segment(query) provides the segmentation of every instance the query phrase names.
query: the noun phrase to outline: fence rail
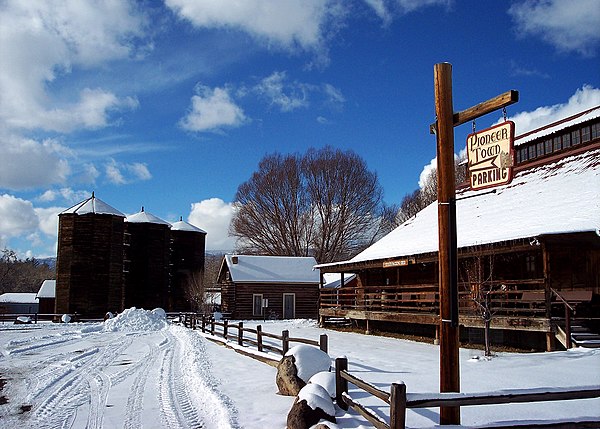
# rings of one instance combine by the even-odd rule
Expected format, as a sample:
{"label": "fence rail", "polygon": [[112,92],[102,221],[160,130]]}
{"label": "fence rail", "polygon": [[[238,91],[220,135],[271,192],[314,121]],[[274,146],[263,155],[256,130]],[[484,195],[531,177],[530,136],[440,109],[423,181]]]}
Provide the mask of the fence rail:
{"label": "fence rail", "polygon": [[[451,407],[506,404],[511,403],[523,403],[600,398],[600,386],[586,386],[579,388],[564,389],[559,388],[518,389],[507,391],[465,394],[455,393],[407,394],[405,383],[392,383],[388,393],[364,381],[348,372],[348,362],[346,358],[336,358],[336,401],[339,407],[345,410],[351,408],[360,414],[378,429],[406,429],[406,410],[418,408]],[[600,426],[600,418],[592,418],[574,419],[568,422],[564,421],[559,424],[554,421],[524,424],[520,426],[515,424],[505,425],[491,423],[487,426],[477,426],[483,429],[487,428],[558,428],[588,428]],[[354,400],[348,393],[348,382],[387,403],[390,407],[389,423],[365,406]]]}
{"label": "fence rail", "polygon": [[[262,330],[262,325],[257,325],[256,328],[245,328],[243,322],[231,323],[227,320],[219,321],[192,313],[182,313],[180,316],[180,321],[185,326],[192,329],[199,329],[204,333],[209,333],[227,340],[234,340],[239,345],[249,344],[256,347],[261,352],[266,350],[285,355],[290,347],[290,343],[299,343],[311,345],[318,347],[327,354],[328,348],[328,336],[325,334],[321,334],[318,340],[314,340],[297,337],[291,337],[288,330],[283,330],[280,335],[267,332]],[[266,342],[265,338],[273,339],[281,343],[281,347],[277,347],[274,342]],[[244,335],[245,333],[254,335],[252,338]],[[236,330],[237,334],[232,334],[230,330]]]}

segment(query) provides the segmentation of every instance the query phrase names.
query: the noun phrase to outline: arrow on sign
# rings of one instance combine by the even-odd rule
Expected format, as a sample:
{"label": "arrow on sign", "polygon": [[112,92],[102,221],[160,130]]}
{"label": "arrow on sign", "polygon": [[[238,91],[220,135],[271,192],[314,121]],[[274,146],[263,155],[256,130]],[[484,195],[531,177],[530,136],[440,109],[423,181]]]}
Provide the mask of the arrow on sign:
{"label": "arrow on sign", "polygon": [[[481,160],[481,161],[474,163],[472,163],[469,169],[470,172],[472,172],[491,169],[492,168],[500,168],[498,167],[500,166],[496,165],[496,160],[498,157],[498,155],[493,156],[493,157]],[[481,166],[477,168],[472,168],[476,166]],[[481,165],[483,164],[488,164],[486,165]]]}

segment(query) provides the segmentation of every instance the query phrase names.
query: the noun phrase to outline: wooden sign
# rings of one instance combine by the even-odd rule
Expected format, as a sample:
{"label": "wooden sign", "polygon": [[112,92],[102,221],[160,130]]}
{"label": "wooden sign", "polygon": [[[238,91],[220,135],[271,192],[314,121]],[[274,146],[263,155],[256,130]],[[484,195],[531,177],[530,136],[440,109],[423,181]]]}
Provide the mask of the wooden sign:
{"label": "wooden sign", "polygon": [[469,178],[472,191],[507,184],[512,180],[514,133],[514,123],[511,121],[506,121],[501,124],[476,133],[470,134],[467,138],[467,147]]}
{"label": "wooden sign", "polygon": [[408,265],[408,262],[410,262],[406,259],[402,259],[400,260],[388,261],[384,261],[383,264],[383,268],[389,268],[393,267],[404,266]]}

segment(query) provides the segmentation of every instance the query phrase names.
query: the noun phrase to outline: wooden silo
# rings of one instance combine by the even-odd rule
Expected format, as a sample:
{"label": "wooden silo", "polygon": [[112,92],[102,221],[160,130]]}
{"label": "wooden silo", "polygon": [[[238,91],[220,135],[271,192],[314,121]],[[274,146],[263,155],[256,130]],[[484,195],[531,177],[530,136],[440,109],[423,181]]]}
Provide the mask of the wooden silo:
{"label": "wooden silo", "polygon": [[125,254],[124,269],[125,284],[124,296],[125,308],[132,307],[150,309],[160,307],[168,310],[170,247],[170,224],[146,211],[142,207],[142,211],[127,217],[125,224]]}
{"label": "wooden silo", "polygon": [[181,220],[172,224],[171,233],[172,244],[171,249],[171,288],[169,311],[184,311],[199,310],[200,295],[204,288],[202,283],[203,279],[205,260],[205,244],[206,232],[180,219]]}
{"label": "wooden silo", "polygon": [[123,240],[125,215],[99,199],[93,193],[92,196],[59,214],[59,224],[57,258],[56,300],[55,313],[77,313],[83,317],[101,317],[108,311],[121,311],[123,307],[122,297],[123,287]]}

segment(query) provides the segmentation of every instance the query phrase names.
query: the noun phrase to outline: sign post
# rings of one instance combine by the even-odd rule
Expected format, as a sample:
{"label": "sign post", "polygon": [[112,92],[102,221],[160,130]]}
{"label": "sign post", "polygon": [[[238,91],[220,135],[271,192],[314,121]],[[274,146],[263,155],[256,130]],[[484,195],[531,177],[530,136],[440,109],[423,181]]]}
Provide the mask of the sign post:
{"label": "sign post", "polygon": [[[459,113],[453,113],[452,90],[452,66],[448,63],[439,63],[434,65],[434,79],[435,107],[437,122],[430,127],[430,131],[437,135],[438,211],[440,319],[440,392],[460,392],[458,298],[457,261],[456,208],[454,165],[454,127],[518,101],[518,91],[510,91]],[[440,407],[440,424],[460,424],[460,407]],[[483,157],[483,145],[478,153]],[[486,164],[488,160],[486,151]]]}

